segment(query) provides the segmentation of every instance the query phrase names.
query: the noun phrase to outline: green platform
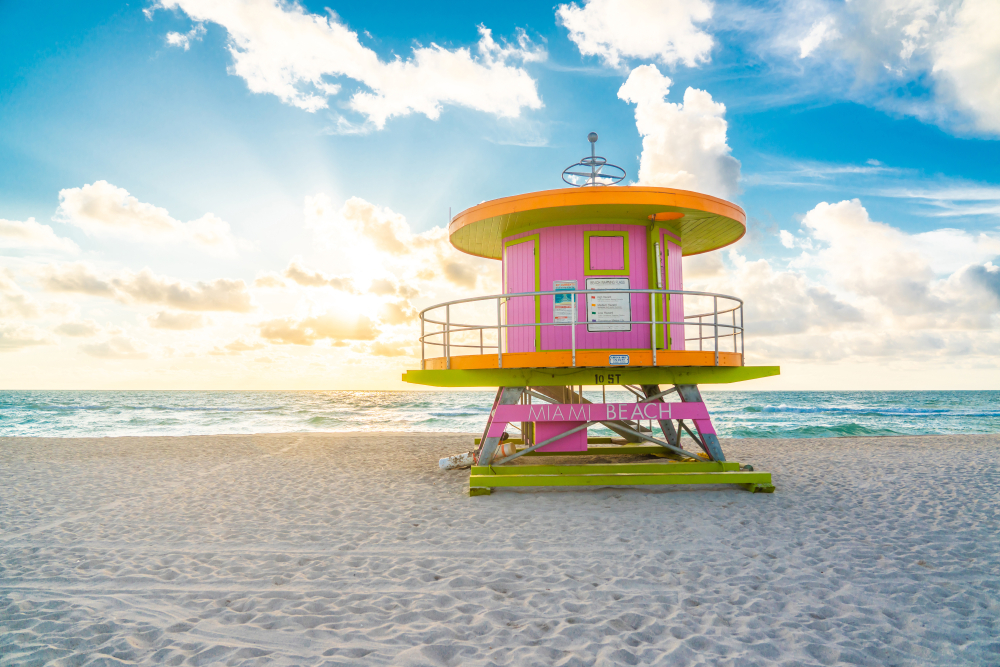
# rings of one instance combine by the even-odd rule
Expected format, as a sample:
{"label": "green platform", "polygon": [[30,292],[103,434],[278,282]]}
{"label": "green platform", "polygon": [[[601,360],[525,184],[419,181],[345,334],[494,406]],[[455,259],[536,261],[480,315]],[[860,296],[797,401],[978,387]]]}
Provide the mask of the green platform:
{"label": "green platform", "polygon": [[403,373],[402,380],[409,383],[440,387],[512,387],[621,385],[681,384],[694,385],[731,383],[779,375],[780,366],[704,367],[638,367],[621,366],[601,368],[524,368],[469,370],[410,370]]}
{"label": "green platform", "polygon": [[[754,493],[772,493],[774,489],[770,473],[742,469],[738,462],[723,462],[665,459],[664,448],[654,445],[635,445],[589,447],[586,452],[532,452],[519,459],[517,464],[482,466],[472,466],[470,476],[470,496],[489,495],[492,488],[517,487],[650,485],[703,484],[732,484],[741,486]],[[625,463],[592,463],[549,465],[523,463],[527,457],[565,456],[580,457],[630,457],[651,455],[657,458]]]}

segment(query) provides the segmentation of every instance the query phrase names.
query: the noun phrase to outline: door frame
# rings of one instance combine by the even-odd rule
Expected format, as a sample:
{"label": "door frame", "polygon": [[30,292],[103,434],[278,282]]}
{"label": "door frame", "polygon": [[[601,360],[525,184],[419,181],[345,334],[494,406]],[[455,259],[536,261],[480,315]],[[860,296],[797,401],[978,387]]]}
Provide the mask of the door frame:
{"label": "door frame", "polygon": [[[540,260],[540,235],[536,233],[519,238],[503,241],[503,267],[504,271],[502,288],[504,294],[509,293],[508,284],[507,255],[507,249],[512,246],[527,242],[533,242],[534,272],[535,279],[534,292],[541,291]],[[541,320],[541,297],[535,296],[535,318],[536,326]],[[535,351],[541,351],[541,340],[540,327],[535,326]],[[506,321],[507,314],[506,302],[505,303],[504,313]],[[508,346],[509,351],[509,338]]]}

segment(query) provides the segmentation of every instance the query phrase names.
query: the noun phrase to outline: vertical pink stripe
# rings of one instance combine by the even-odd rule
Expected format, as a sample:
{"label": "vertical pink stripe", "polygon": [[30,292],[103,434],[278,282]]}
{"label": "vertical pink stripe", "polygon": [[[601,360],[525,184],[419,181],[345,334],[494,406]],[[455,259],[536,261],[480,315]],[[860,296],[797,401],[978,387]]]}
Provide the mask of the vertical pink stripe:
{"label": "vertical pink stripe", "polygon": [[[667,290],[683,290],[682,265],[682,250],[680,246],[669,240],[664,234],[664,242],[667,249]],[[685,337],[694,335],[693,331],[687,332],[688,327],[681,325],[671,325],[671,350],[685,350]],[[684,297],[675,295],[670,298],[669,317],[671,322],[682,322],[684,318]]]}

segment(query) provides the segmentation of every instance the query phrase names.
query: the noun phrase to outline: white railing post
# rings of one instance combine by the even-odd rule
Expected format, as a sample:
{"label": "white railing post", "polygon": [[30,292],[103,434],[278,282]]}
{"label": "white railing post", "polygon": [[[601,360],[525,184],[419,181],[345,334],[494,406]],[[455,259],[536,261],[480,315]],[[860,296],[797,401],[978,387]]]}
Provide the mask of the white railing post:
{"label": "white railing post", "polygon": [[503,368],[502,361],[502,315],[501,311],[502,307],[502,297],[497,297],[497,332],[498,340],[497,338],[498,358],[498,368]]}
{"label": "white railing post", "polygon": [[450,358],[450,305],[446,305],[445,340],[445,346],[446,368],[451,369]]}
{"label": "white railing post", "polygon": [[572,311],[571,318],[571,339],[572,361],[572,366],[576,368],[576,338],[577,304],[576,299],[577,295],[575,291],[571,296]]}
{"label": "white railing post", "polygon": [[743,307],[742,302],[739,307],[740,313],[740,344],[741,366],[745,365],[745,351],[744,330]]}
{"label": "white railing post", "polygon": [[715,358],[715,366],[719,366],[719,351],[718,328],[718,297],[713,297],[714,313],[713,312],[714,324],[714,336]]}
{"label": "white railing post", "polygon": [[655,300],[656,296],[654,292],[650,292],[651,342],[651,350],[652,366],[657,366],[656,340],[656,328],[655,305]]}
{"label": "white railing post", "polygon": [[425,322],[424,317],[422,312],[420,316],[421,326],[421,333],[420,337],[421,349],[421,370],[426,370],[425,365]]}

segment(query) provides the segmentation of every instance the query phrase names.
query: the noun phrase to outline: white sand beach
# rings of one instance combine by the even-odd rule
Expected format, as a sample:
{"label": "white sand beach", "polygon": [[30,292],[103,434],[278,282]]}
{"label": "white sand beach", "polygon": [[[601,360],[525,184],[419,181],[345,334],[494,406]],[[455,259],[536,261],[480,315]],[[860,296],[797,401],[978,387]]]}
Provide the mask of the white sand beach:
{"label": "white sand beach", "polygon": [[1000,436],[723,441],[728,456],[773,473],[777,492],[769,496],[723,487],[667,487],[496,491],[491,497],[467,497],[468,471],[439,471],[438,458],[470,448],[471,436],[381,433],[79,439],[0,438],[0,664],[339,665],[1000,665]]}

